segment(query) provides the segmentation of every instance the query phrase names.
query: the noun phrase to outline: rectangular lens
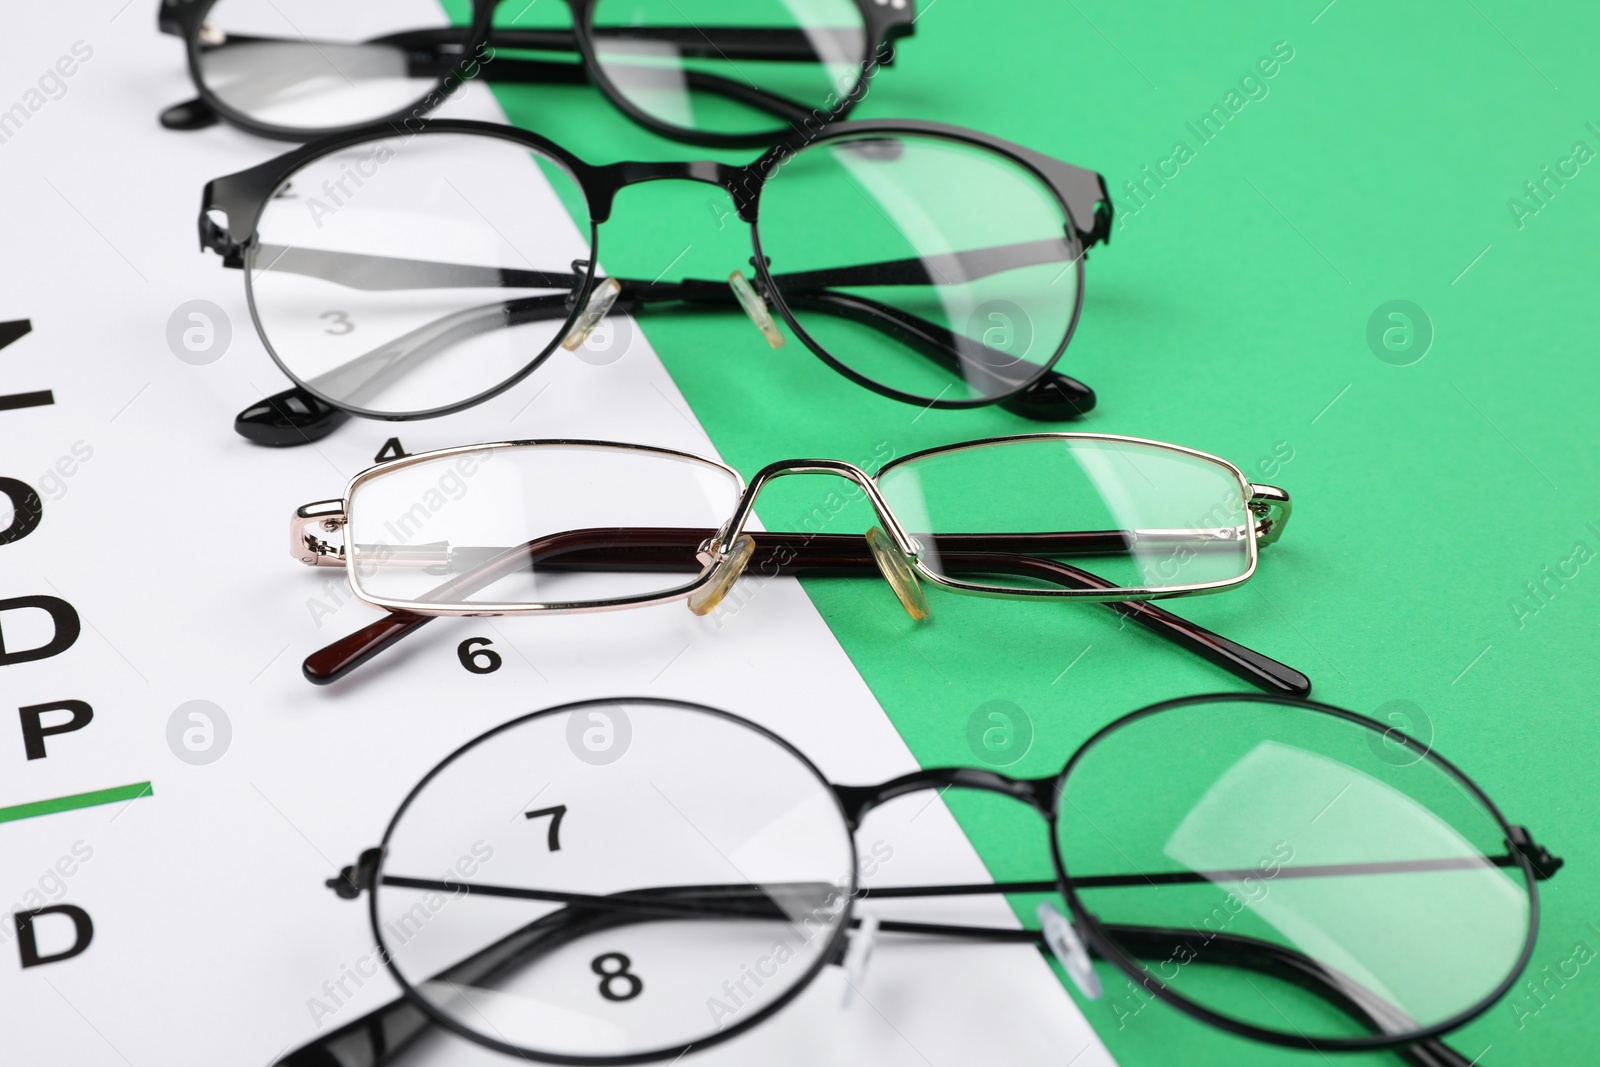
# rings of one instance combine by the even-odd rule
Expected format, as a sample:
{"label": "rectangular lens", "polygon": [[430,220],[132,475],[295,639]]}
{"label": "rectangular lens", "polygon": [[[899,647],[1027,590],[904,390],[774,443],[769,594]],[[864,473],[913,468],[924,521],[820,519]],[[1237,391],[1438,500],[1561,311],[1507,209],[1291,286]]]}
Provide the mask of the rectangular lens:
{"label": "rectangular lens", "polygon": [[1236,581],[1249,573],[1254,557],[1253,527],[1249,516],[1246,484],[1237,471],[1220,460],[1156,443],[1083,435],[1042,435],[942,450],[889,466],[878,478],[878,486],[902,525],[922,546],[921,561],[932,573],[963,584],[1008,590],[1061,591],[1084,587],[1085,575],[1104,592],[1140,590],[1177,591]]}
{"label": "rectangular lens", "polygon": [[577,607],[664,595],[689,586],[702,569],[695,552],[734,511],[740,487],[734,474],[708,461],[653,450],[607,445],[531,444],[485,448],[420,459],[357,482],[347,503],[346,541],[351,581],[358,594],[391,606],[420,609],[476,605],[503,610],[541,606]]}

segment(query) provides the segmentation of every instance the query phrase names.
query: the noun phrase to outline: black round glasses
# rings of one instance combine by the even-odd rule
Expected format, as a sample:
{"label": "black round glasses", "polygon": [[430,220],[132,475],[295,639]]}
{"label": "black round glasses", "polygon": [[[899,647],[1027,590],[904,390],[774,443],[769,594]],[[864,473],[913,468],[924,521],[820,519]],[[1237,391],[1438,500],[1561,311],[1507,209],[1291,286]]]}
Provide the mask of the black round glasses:
{"label": "black round glasses", "polygon": [[[703,705],[649,698],[590,700],[532,713],[472,739],[427,774],[402,802],[379,845],[326,884],[347,900],[365,895],[380,957],[405,996],[287,1055],[282,1067],[339,1062],[386,1063],[435,1023],[499,1051],[547,1062],[597,1065],[669,1060],[744,1032],[800,996],[830,964],[844,964],[843,985],[869,1001],[877,994],[866,961],[907,938],[944,938],[952,967],[972,941],[1034,944],[1054,958],[1084,999],[1103,1000],[1107,979],[1224,1030],[1269,1043],[1328,1052],[1388,1048],[1429,1067],[1469,1062],[1437,1039],[1493,1006],[1527,964],[1539,918],[1535,885],[1562,866],[1453,765],[1414,739],[1348,710],[1273,696],[1220,694],[1167,701],[1125,715],[1089,738],[1056,775],[1024,779],[969,767],[920,770],[877,785],[835,786],[799,751],[765,727]],[[854,835],[872,809],[926,789],[999,794],[1038,814],[1045,829],[1038,880],[960,885],[895,885],[881,866],[863,887]],[[894,899],[1006,894],[1024,923],[984,927],[894,919]]]}
{"label": "black round glasses", "polygon": [[[221,120],[258,135],[293,141],[348,131],[373,122],[417,119],[434,110],[467,81],[482,80],[494,85],[570,85],[592,81],[630,120],[682,142],[724,147],[772,144],[794,129],[841,120],[865,94],[876,68],[894,62],[894,42],[911,34],[916,13],[910,0],[679,0],[575,0],[535,6],[490,0],[435,5],[431,21],[412,6],[369,0],[331,4],[323,0],[164,0],[158,17],[161,30],[183,38],[198,98],[166,109],[161,122],[170,129],[199,129]],[[446,12],[465,8],[455,23]]]}
{"label": "black round glasses", "polygon": [[[294,445],[323,436],[348,417],[424,419],[474,406],[514,385],[560,348],[577,349],[607,314],[744,308],[767,345],[780,347],[790,333],[838,372],[877,393],[923,407],[962,408],[998,403],[1029,418],[1074,418],[1093,406],[1092,390],[1053,369],[1070,341],[1083,300],[1085,247],[1110,238],[1111,208],[1101,175],[987,135],[931,122],[855,121],[793,136],[745,167],[703,162],[587,164],[544,138],[512,127],[471,121],[420,120],[325,139],[206,186],[200,222],[202,244],[244,272],[250,308],[262,341],[296,388],[246,409],[235,424],[241,434],[265,445]],[[754,256],[724,279],[610,278],[599,267],[598,233],[622,188],[667,178],[721,186],[751,233]]]}

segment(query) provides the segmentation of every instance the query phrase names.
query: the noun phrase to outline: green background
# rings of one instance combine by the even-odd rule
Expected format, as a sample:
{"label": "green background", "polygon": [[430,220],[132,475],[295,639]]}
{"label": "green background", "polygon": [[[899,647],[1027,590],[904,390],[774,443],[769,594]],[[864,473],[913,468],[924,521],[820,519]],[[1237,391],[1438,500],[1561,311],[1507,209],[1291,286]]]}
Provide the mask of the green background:
{"label": "green background", "polygon": [[[1076,428],[1154,437],[1216,453],[1293,494],[1296,516],[1251,583],[1227,595],[1174,604],[1181,615],[1307,671],[1321,700],[1393,719],[1453,759],[1569,865],[1540,891],[1545,914],[1530,978],[1572,956],[1578,942],[1600,952],[1594,710],[1600,565],[1563,562],[1600,551],[1593,250],[1600,213],[1600,163],[1587,163],[1539,203],[1522,188],[1585,144],[1600,151],[1600,8],[1475,0],[1404,7],[1355,0],[1155,7],[1097,0],[920,1],[920,20],[855,117],[919,117],[975,127],[1095,169],[1107,176],[1120,215],[1110,246],[1092,251],[1081,327],[1061,366],[1099,391],[1100,407]],[[919,760],[926,765],[976,762],[966,723],[989,700],[1014,703],[1032,722],[1032,746],[1009,773],[1050,774],[1097,727],[1132,708],[1177,695],[1243,687],[1234,677],[1097,608],[932,596],[932,618],[914,625],[880,581],[813,580],[806,589]],[[774,457],[823,456],[867,463],[876,455],[1040,426],[998,410],[922,413],[851,385],[794,343],[772,352],[740,314],[649,316],[641,324],[723,456],[748,476]],[[748,234],[715,187],[666,182],[625,191],[601,236],[600,258],[612,275],[722,277],[748,263]],[[1523,986],[1451,1042],[1482,1064],[1589,1061],[1600,1042],[1600,968],[1591,964],[1537,998]],[[745,163],[755,151],[714,153],[660,139],[629,123],[589,87],[502,90],[509,115],[590,160],[715,157]],[[1120,1027],[1110,1005],[1079,1002],[1120,1063],[1309,1063],[1321,1057],[1232,1038],[1157,1004]],[[1047,875],[1039,820],[1018,808],[951,795],[950,803],[996,878]],[[1380,360],[1367,341],[1369,317],[1392,299],[1415,302],[1432,325],[1431,348],[1404,367]],[[1294,55],[1208,144],[1190,129],[1281,41]],[[792,478],[759,508],[770,528],[821,503],[844,483]],[[1193,153],[1175,176],[1136,201],[1123,186],[1170,157],[1179,140]],[[1129,781],[1128,804],[1162,783]],[[1398,1062],[1374,1055],[1341,1057],[1344,1064]],[[1512,197],[1538,212],[1515,218]]]}

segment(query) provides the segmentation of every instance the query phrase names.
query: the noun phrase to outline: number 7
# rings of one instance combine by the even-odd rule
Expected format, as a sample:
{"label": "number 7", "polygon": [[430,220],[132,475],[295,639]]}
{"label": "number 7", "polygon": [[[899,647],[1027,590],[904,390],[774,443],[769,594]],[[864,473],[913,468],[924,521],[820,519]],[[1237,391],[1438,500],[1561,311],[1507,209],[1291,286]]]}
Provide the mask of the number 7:
{"label": "number 7", "polygon": [[549,827],[547,840],[549,850],[553,852],[561,849],[559,838],[559,831],[562,820],[567,810],[566,804],[558,806],[526,812],[525,817],[530,820],[545,816],[553,816]]}

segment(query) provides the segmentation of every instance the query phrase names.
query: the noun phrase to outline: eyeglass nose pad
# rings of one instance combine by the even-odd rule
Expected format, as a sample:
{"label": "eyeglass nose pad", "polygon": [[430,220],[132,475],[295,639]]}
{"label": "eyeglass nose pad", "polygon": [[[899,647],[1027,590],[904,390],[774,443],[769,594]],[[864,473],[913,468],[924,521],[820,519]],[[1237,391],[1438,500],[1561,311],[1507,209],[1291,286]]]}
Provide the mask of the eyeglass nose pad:
{"label": "eyeglass nose pad", "polygon": [[711,580],[688,598],[688,608],[697,616],[707,615],[719,605],[745,569],[754,553],[756,544],[750,535],[740,535],[734,542],[732,547],[724,559],[713,561],[708,568],[712,573]]}
{"label": "eyeglass nose pad", "polygon": [[930,611],[916,574],[894,543],[881,528],[874,526],[864,535],[881,573],[893,590],[908,615],[917,622],[929,617]]}
{"label": "eyeglass nose pad", "polygon": [[785,346],[785,338],[772,317],[764,299],[754,288],[741,272],[736,270],[729,275],[729,284],[738,301],[771,348],[779,348]]}
{"label": "eyeglass nose pad", "polygon": [[863,916],[859,928],[851,935],[843,965],[845,973],[845,986],[840,1007],[850,1007],[863,981],[873,948],[880,923],[878,916]]}
{"label": "eyeglass nose pad", "polygon": [[1071,922],[1052,902],[1044,901],[1038,905],[1036,912],[1046,944],[1083,996],[1091,1000],[1099,1000],[1103,995],[1103,988],[1093,968],[1088,951]]}
{"label": "eyeglass nose pad", "polygon": [[593,291],[583,311],[562,342],[562,347],[569,351],[576,351],[587,339],[592,331],[601,323],[622,292],[620,282],[613,278],[605,278]]}

